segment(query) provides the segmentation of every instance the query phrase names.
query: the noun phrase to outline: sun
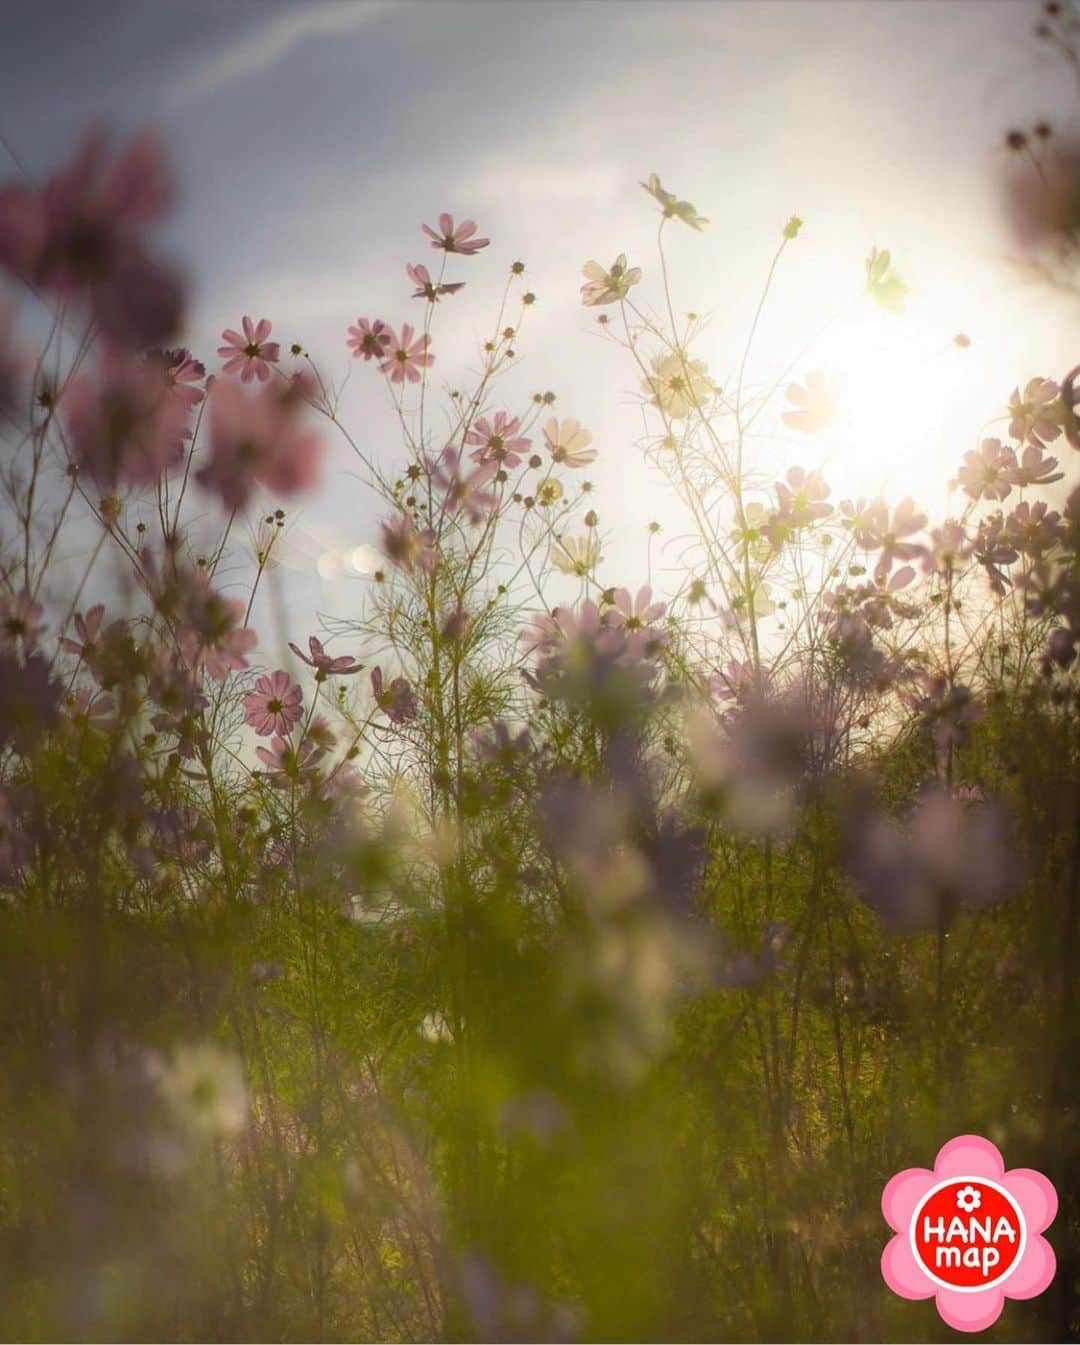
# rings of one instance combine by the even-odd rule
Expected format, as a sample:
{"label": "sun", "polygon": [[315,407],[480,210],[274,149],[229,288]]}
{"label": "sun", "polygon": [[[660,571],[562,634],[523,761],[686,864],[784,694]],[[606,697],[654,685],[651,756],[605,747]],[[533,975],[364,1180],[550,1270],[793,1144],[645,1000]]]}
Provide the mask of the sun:
{"label": "sun", "polygon": [[814,350],[815,365],[837,382],[834,420],[820,433],[820,467],[832,486],[834,499],[880,495],[893,501],[907,495],[937,510],[946,507],[950,481],[965,443],[963,426],[977,377],[978,359],[971,359],[970,343],[922,309],[898,315],[863,306],[834,322]]}

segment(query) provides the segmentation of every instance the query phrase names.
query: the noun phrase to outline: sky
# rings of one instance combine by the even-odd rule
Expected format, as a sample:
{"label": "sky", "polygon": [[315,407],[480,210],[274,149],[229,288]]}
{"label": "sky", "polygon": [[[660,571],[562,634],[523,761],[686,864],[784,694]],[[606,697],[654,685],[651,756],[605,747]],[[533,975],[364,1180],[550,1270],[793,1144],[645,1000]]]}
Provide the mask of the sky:
{"label": "sky", "polygon": [[[491,323],[510,262],[522,258],[536,302],[501,404],[519,408],[535,390],[555,389],[558,409],[592,428],[601,457],[591,472],[615,583],[663,582],[664,563],[678,553],[679,517],[641,458],[637,375],[627,355],[604,342],[579,298],[582,263],[626,254],[646,271],[640,293],[657,307],[656,210],[638,183],[652,171],[711,220],[706,232],[669,231],[675,308],[710,315],[697,355],[723,385],[737,364],[784,221],[796,212],[806,225],[785,259],[755,342],[748,379],[764,387],[788,368],[849,366],[864,391],[845,442],[828,448],[778,438],[759,446],[766,473],[800,461],[831,471],[837,497],[880,488],[896,497],[913,491],[943,509],[947,478],[1020,381],[1063,373],[1076,359],[1076,301],[1033,285],[1014,263],[1000,208],[1004,130],[1046,119],[1061,127],[1072,118],[1076,96],[1031,35],[1040,6],[1016,0],[727,1],[391,0],[154,0],[8,0],[0,59],[0,180],[22,169],[42,177],[65,160],[82,128],[96,121],[125,134],[149,124],[165,134],[179,180],[179,204],[161,239],[193,278],[185,342],[212,367],[219,333],[246,313],[270,318],[282,342],[300,341],[335,382],[351,375],[341,404],[354,436],[384,465],[401,458],[381,384],[368,365],[349,368],[344,331],[359,315],[417,321],[404,263],[437,260],[419,230],[443,210],[477,219],[492,247],[452,268],[467,288],[444,305],[433,343],[440,381],[464,378]],[[345,443],[332,444],[322,488],[294,512],[292,599],[344,616],[366,581],[315,561],[374,541],[379,515]],[[910,314],[891,329],[852,319],[870,246],[888,247],[913,292]],[[646,525],[656,517],[666,528],[647,568]],[[966,352],[949,346],[956,330],[972,337]],[[827,320],[827,339],[796,359]]]}

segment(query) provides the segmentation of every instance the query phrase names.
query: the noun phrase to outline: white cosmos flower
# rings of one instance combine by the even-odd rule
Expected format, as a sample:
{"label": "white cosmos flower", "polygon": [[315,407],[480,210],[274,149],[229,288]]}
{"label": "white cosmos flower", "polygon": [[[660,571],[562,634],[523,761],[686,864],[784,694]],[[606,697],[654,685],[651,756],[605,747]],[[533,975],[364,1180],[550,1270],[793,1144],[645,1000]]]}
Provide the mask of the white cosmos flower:
{"label": "white cosmos flower", "polygon": [[600,544],[598,538],[587,536],[578,538],[557,538],[551,549],[550,558],[555,567],[563,573],[585,579],[595,568],[601,559]]}
{"label": "white cosmos flower", "polygon": [[651,394],[652,403],[657,406],[672,420],[687,418],[691,410],[703,406],[715,390],[707,374],[707,366],[703,360],[689,360],[681,351],[655,356],[652,361],[653,374],[644,382],[644,389]]}
{"label": "white cosmos flower", "polygon": [[639,267],[628,268],[626,254],[620,254],[607,271],[596,261],[588,261],[582,269],[588,283],[581,287],[582,303],[586,306],[598,306],[613,303],[625,298],[630,288],[640,281],[642,273]]}
{"label": "white cosmos flower", "polygon": [[592,463],[597,458],[597,451],[588,447],[592,440],[591,432],[582,428],[578,419],[570,418],[559,421],[553,417],[544,425],[543,432],[550,454],[555,462],[571,468],[580,468]]}

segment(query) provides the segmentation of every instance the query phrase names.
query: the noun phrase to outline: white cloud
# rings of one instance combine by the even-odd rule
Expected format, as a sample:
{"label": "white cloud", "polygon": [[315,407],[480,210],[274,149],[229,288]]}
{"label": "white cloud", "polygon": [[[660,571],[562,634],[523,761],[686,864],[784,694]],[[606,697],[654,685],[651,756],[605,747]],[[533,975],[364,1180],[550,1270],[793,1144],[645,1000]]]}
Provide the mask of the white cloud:
{"label": "white cloud", "polygon": [[166,102],[170,109],[273,68],[299,43],[310,37],[331,36],[359,29],[377,21],[388,13],[404,7],[403,0],[312,0],[302,6],[276,12],[272,17],[217,50],[174,84],[167,95]]}

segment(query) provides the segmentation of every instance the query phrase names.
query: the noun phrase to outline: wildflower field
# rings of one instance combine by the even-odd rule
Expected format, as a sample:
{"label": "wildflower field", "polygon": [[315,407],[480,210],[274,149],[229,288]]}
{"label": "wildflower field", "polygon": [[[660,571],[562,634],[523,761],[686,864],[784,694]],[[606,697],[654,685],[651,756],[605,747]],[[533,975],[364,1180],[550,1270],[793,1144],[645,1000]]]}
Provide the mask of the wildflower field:
{"label": "wildflower field", "polygon": [[[1050,1267],[1006,1282],[985,1339],[1035,1341],[1080,1338],[1080,728],[1080,343],[1053,368],[1017,365],[1006,384],[979,382],[976,418],[933,449],[935,507],[904,481],[879,496],[846,485],[837,435],[871,460],[896,426],[917,447],[903,404],[921,391],[892,361],[918,301],[909,259],[878,236],[850,255],[850,291],[835,311],[801,310],[795,274],[814,219],[760,219],[750,246],[757,297],[737,331],[695,275],[700,249],[724,247],[725,197],[641,164],[629,203],[645,252],[628,248],[620,218],[576,271],[571,325],[589,331],[598,372],[567,399],[535,272],[462,196],[434,196],[423,219],[394,218],[396,305],[376,310],[352,282],[340,291],[337,344],[323,348],[259,295],[233,313],[198,291],[220,334],[203,348],[188,339],[200,259],[163,240],[178,196],[168,124],[82,130],[53,163],[27,170],[11,144],[0,177],[0,1338],[7,1340],[949,1340],[975,1325],[974,1295],[940,1290],[935,1305],[891,1293],[882,1188],[957,1136],[977,1134],[1057,1188]],[[1027,322],[1080,292],[1080,153],[1066,107],[1052,123],[1000,129],[1000,207],[1031,276],[1018,305]],[[1060,70],[1080,72],[1080,11],[1036,3],[1014,11]],[[301,556],[305,506],[328,487],[363,521],[335,548]],[[655,519],[633,529],[599,483],[604,465],[632,459]],[[925,354],[926,367],[982,367],[962,313]],[[303,568],[353,580],[334,613],[304,599]],[[777,295],[792,314],[779,364],[760,353]],[[618,403],[636,431],[618,443],[595,430],[603,401]],[[547,352],[540,379],[526,362],[534,331]]]}

